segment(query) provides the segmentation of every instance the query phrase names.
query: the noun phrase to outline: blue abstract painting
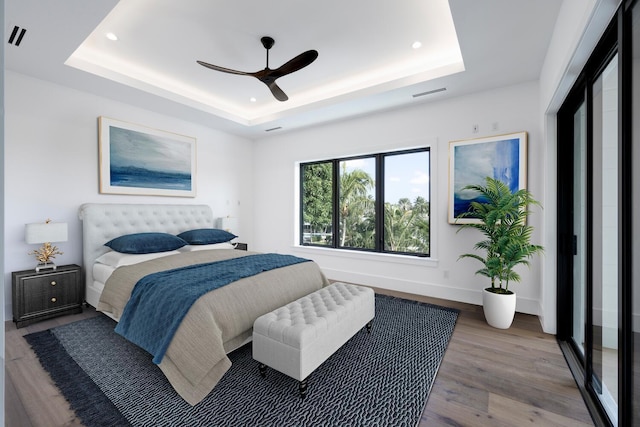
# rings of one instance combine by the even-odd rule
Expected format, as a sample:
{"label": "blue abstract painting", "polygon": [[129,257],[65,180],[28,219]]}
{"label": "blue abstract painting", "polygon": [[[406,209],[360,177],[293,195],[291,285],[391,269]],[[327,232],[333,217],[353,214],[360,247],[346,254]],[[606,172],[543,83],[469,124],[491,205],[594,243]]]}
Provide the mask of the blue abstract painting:
{"label": "blue abstract painting", "polygon": [[134,125],[101,121],[101,144],[101,191],[109,193],[190,196],[195,196],[194,187],[195,155],[195,141],[191,138],[150,129],[139,129]]}
{"label": "blue abstract painting", "polygon": [[513,191],[526,187],[526,133],[522,133],[465,141],[450,142],[450,188],[449,223],[456,223],[473,222],[473,219],[457,220],[458,215],[467,211],[472,201],[482,201],[477,192],[463,189],[469,185],[484,185],[487,176],[503,181]]}

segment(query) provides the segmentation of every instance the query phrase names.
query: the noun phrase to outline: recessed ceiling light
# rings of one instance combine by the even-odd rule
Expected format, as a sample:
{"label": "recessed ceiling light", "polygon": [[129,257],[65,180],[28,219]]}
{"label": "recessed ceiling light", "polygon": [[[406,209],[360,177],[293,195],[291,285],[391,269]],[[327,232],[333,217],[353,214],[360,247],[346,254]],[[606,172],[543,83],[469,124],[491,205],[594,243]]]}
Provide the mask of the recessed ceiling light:
{"label": "recessed ceiling light", "polygon": [[257,100],[255,97],[251,97],[250,100],[250,102],[254,103],[258,101]]}
{"label": "recessed ceiling light", "polygon": [[415,49],[419,49],[422,45],[423,44],[419,41],[415,41],[412,45],[412,48]]}
{"label": "recessed ceiling light", "polygon": [[106,36],[109,40],[116,41],[118,40],[118,38],[114,33],[110,32],[106,34]]}

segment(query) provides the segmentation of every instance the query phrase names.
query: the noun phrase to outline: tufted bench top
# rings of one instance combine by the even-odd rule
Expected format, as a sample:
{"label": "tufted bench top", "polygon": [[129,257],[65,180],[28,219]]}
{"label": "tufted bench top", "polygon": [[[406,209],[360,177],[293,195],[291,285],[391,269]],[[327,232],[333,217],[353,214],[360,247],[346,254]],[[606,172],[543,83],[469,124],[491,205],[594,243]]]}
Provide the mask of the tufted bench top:
{"label": "tufted bench top", "polygon": [[317,291],[260,317],[254,324],[254,332],[295,348],[301,349],[335,328],[339,321],[369,301],[363,296],[373,293],[372,289],[338,282]]}

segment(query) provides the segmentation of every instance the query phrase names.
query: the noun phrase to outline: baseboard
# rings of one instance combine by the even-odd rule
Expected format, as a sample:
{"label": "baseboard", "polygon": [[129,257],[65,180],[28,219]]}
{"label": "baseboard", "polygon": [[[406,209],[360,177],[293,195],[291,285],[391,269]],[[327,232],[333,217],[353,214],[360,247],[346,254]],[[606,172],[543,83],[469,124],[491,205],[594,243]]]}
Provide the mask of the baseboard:
{"label": "baseboard", "polygon": [[[356,273],[349,271],[323,268],[323,271],[329,280],[342,281],[357,284],[367,285],[379,288],[442,299],[478,305],[482,305],[482,296],[481,289],[475,290],[457,288],[447,285],[432,283],[418,282],[377,275],[370,275],[362,273]],[[523,313],[535,315],[539,315],[539,302],[531,299],[518,297],[516,311]]]}
{"label": "baseboard", "polygon": [[7,302],[6,302],[4,311],[5,319],[3,320],[8,321],[13,319],[12,316],[13,316],[12,311],[12,305],[10,301],[9,301]]}

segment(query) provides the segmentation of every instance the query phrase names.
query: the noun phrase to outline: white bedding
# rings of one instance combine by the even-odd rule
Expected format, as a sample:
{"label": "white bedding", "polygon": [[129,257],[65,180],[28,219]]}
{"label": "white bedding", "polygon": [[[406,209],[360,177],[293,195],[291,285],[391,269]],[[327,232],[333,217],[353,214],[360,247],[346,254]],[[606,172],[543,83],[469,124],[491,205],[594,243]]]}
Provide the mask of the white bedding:
{"label": "white bedding", "polygon": [[203,245],[187,245],[177,250],[183,252],[187,252],[205,250],[228,249],[235,249],[235,244],[227,242],[223,243],[218,243]]}
{"label": "white bedding", "polygon": [[111,250],[97,258],[93,268],[94,288],[98,289],[102,291],[106,282],[117,267],[137,264],[146,261],[180,253],[207,250],[235,249],[235,245],[231,243],[216,243],[218,244],[200,245],[187,245],[178,250],[145,254],[126,254]]}
{"label": "white bedding", "polygon": [[115,269],[115,267],[109,266],[104,264],[96,263],[93,268],[93,272],[94,282],[98,282],[98,283],[102,290],[104,288],[104,284],[111,275]]}
{"label": "white bedding", "polygon": [[117,252],[112,250],[102,255],[96,259],[96,263],[114,267],[115,268],[122,266],[135,264],[157,258],[180,253],[176,250],[172,251],[159,252],[142,254],[130,254]]}
{"label": "white bedding", "polygon": [[[94,280],[93,284],[93,288],[98,290],[101,293],[108,279],[118,267],[137,264],[146,261],[167,256],[181,253],[176,250],[172,251],[161,252],[145,254],[127,254],[114,251],[111,250],[97,258],[92,270]],[[117,320],[113,316],[109,316]]]}

